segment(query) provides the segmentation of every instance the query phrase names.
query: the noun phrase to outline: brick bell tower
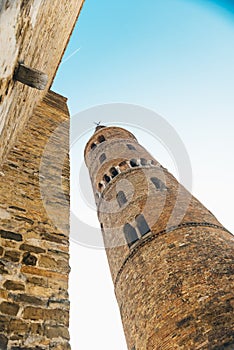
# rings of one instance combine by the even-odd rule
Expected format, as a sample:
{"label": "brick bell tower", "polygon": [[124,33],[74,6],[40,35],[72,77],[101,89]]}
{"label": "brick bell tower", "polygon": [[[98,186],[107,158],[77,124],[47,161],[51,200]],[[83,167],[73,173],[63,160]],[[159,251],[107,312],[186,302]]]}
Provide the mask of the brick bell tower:
{"label": "brick bell tower", "polygon": [[137,141],[132,133],[119,127],[108,127],[98,126],[85,148],[85,160],[89,170],[110,268],[129,350],[190,349],[234,349],[234,315],[233,310],[234,300],[232,270],[233,272],[234,238],[203,205],[186,191],[169,172],[158,163]]}

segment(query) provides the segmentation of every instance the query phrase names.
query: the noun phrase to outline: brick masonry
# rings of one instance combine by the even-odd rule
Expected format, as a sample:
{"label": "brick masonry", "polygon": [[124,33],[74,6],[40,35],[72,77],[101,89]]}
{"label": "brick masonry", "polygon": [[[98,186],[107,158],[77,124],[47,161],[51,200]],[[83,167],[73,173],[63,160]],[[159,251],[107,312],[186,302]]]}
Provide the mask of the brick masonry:
{"label": "brick masonry", "polygon": [[[195,198],[139,144],[134,136],[125,129],[114,127],[98,127],[85,147],[85,158],[91,178],[108,259],[127,342],[129,350],[204,349],[234,349],[234,305],[233,260],[234,242],[233,237],[205,207]],[[137,238],[128,245],[124,231],[126,222],[134,228]],[[136,216],[142,213],[150,229],[142,232],[142,227],[137,223]],[[121,205],[116,197],[123,191],[125,198]]]}
{"label": "brick masonry", "polygon": [[[68,328],[69,318],[68,284],[69,264],[69,160],[68,156],[69,144],[69,115],[65,98],[50,91],[38,105],[20,137],[10,152],[1,172],[0,207],[0,215],[1,219],[0,228],[1,243],[0,256],[1,283],[0,290],[0,350],[7,350],[19,349],[55,350],[70,349]],[[49,142],[54,134],[53,143],[49,150],[49,155],[44,153]],[[45,180],[46,197],[40,191],[42,187]],[[42,166],[43,158],[46,168],[46,173]],[[54,132],[60,127],[59,135]]]}
{"label": "brick masonry", "polygon": [[[61,0],[46,1],[42,0],[1,0],[0,5],[0,38],[2,55],[0,57],[0,112],[1,116],[0,125],[0,166],[14,144],[18,136],[23,130],[25,124],[30,117],[36,104],[40,101],[50,88],[57,69],[84,1],[80,0],[61,1]],[[34,89],[14,80],[14,72],[18,66],[18,62],[24,63],[25,65],[43,72],[48,76],[48,83],[45,91],[39,91]]]}

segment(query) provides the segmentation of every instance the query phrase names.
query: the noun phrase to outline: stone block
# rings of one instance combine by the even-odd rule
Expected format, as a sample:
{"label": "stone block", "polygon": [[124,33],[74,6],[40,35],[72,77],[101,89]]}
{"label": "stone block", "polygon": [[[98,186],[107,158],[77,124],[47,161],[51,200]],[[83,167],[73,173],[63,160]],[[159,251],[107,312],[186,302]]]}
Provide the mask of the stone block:
{"label": "stone block", "polygon": [[0,231],[0,235],[1,237],[6,239],[18,241],[22,241],[22,235],[20,234],[9,231],[3,230],[1,229]]}
{"label": "stone block", "polygon": [[21,290],[21,291],[25,289],[25,287],[23,283],[15,281],[10,280],[6,280],[8,281],[5,281],[3,285],[5,289],[10,290]]}
{"label": "stone block", "polygon": [[48,282],[47,278],[31,277],[28,276],[27,279],[27,283],[28,283],[39,286],[44,287],[48,287]]}
{"label": "stone block", "polygon": [[42,257],[41,255],[39,262],[39,266],[43,267],[48,268],[51,270],[55,269],[57,268],[57,264],[56,260],[49,256],[45,255],[43,255]]}
{"label": "stone block", "polygon": [[7,332],[10,319],[9,316],[0,315],[0,332]]}
{"label": "stone block", "polygon": [[44,249],[40,247],[34,246],[27,244],[22,244],[19,249],[25,251],[38,254],[43,253],[45,253],[45,249]]}
{"label": "stone block", "polygon": [[10,334],[14,333],[22,335],[26,334],[29,330],[30,328],[30,324],[20,319],[11,319],[11,322],[10,320],[8,330],[9,334]]}
{"label": "stone block", "polygon": [[8,291],[4,290],[5,289],[0,289],[0,298],[5,299],[7,299],[8,295]]}
{"label": "stone block", "polygon": [[46,300],[43,300],[38,297],[33,296],[26,294],[17,294],[13,296],[14,301],[16,302],[20,302],[25,304],[31,304],[40,306],[46,304]]}
{"label": "stone block", "polygon": [[52,339],[53,338],[61,337],[68,340],[70,339],[69,333],[67,328],[59,326],[54,326],[46,325],[45,328],[45,334],[47,337]]}
{"label": "stone block", "polygon": [[4,264],[1,260],[0,262],[0,273],[1,275],[6,274],[8,274],[7,267],[6,269],[5,262]]}
{"label": "stone block", "polygon": [[8,340],[6,336],[2,334],[0,334],[0,349],[3,350],[7,350],[7,348]]}
{"label": "stone block", "polygon": [[42,320],[46,321],[51,320],[58,322],[58,324],[63,324],[67,326],[68,326],[69,322],[69,312],[65,310],[59,309],[49,309],[39,308],[28,306],[24,309],[23,316],[24,319],[38,320]]}
{"label": "stone block", "polygon": [[20,252],[19,252],[15,250],[6,250],[4,256],[4,260],[6,260],[14,262],[19,262],[20,258]]}
{"label": "stone block", "polygon": [[13,315],[11,316],[16,316],[18,312],[19,308],[19,305],[15,303],[5,302],[5,301],[0,304],[0,311],[4,314]]}
{"label": "stone block", "polygon": [[37,257],[34,255],[28,252],[24,253],[22,261],[22,263],[26,265],[35,266],[37,263]]}

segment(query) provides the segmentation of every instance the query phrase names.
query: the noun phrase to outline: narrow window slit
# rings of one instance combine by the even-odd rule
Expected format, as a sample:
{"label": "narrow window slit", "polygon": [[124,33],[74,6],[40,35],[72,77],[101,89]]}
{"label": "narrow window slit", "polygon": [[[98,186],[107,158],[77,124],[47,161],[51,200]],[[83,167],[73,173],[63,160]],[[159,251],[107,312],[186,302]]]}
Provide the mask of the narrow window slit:
{"label": "narrow window slit", "polygon": [[106,160],[106,156],[104,152],[102,155],[101,153],[101,157],[100,155],[99,160],[101,164]]}
{"label": "narrow window slit", "polygon": [[127,144],[127,147],[131,150],[136,150],[136,149],[133,145],[129,144]]}

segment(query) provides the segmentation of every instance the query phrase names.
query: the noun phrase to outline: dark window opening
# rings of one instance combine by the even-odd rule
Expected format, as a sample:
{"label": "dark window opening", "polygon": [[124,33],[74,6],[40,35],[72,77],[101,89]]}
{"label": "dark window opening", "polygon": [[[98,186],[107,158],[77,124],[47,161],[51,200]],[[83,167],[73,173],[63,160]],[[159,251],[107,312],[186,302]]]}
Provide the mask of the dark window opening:
{"label": "dark window opening", "polygon": [[93,144],[92,142],[91,147],[92,150],[96,148],[97,146],[94,142]]}
{"label": "dark window opening", "polygon": [[101,143],[105,141],[105,137],[102,135],[101,134],[98,138],[99,143]]}
{"label": "dark window opening", "polygon": [[145,166],[147,165],[147,160],[145,158],[141,158],[140,160],[142,165]]}
{"label": "dark window opening", "polygon": [[102,163],[106,160],[106,156],[104,152],[102,155],[101,153],[101,156],[99,158],[100,163]]}
{"label": "dark window opening", "polygon": [[100,226],[102,230],[103,228],[103,223],[100,223]]}
{"label": "dark window opening", "polygon": [[109,183],[111,179],[110,178],[109,176],[105,174],[103,178],[107,183]]}
{"label": "dark window opening", "polygon": [[142,236],[143,236],[149,232],[150,232],[150,229],[143,215],[141,214],[137,216],[136,215],[135,221],[136,219],[137,226],[141,235]]}
{"label": "dark window opening", "polygon": [[125,195],[123,191],[119,191],[117,194],[116,198],[119,205],[121,208],[126,202],[127,204],[127,200]]}
{"label": "dark window opening", "polygon": [[151,160],[151,164],[153,165],[157,165],[157,162],[155,160]]}
{"label": "dark window opening", "polygon": [[101,183],[100,184],[99,182],[98,187],[100,191],[103,187],[103,184]]}
{"label": "dark window opening", "polygon": [[138,238],[136,230],[131,225],[127,223],[128,224],[125,224],[123,229],[125,237],[126,240],[129,247],[131,247],[131,245],[135,243],[139,238]]}
{"label": "dark window opening", "polygon": [[110,170],[110,173],[112,177],[114,177],[118,175],[118,172],[116,168],[114,167],[113,166]]}
{"label": "dark window opening", "polygon": [[167,188],[163,182],[159,179],[155,177],[151,178],[151,180],[157,190],[163,190],[167,189]]}
{"label": "dark window opening", "polygon": [[127,144],[127,147],[131,150],[136,150],[136,149],[133,145],[129,144]]}
{"label": "dark window opening", "polygon": [[137,167],[138,166],[137,161],[136,159],[131,159],[130,162],[131,167]]}

